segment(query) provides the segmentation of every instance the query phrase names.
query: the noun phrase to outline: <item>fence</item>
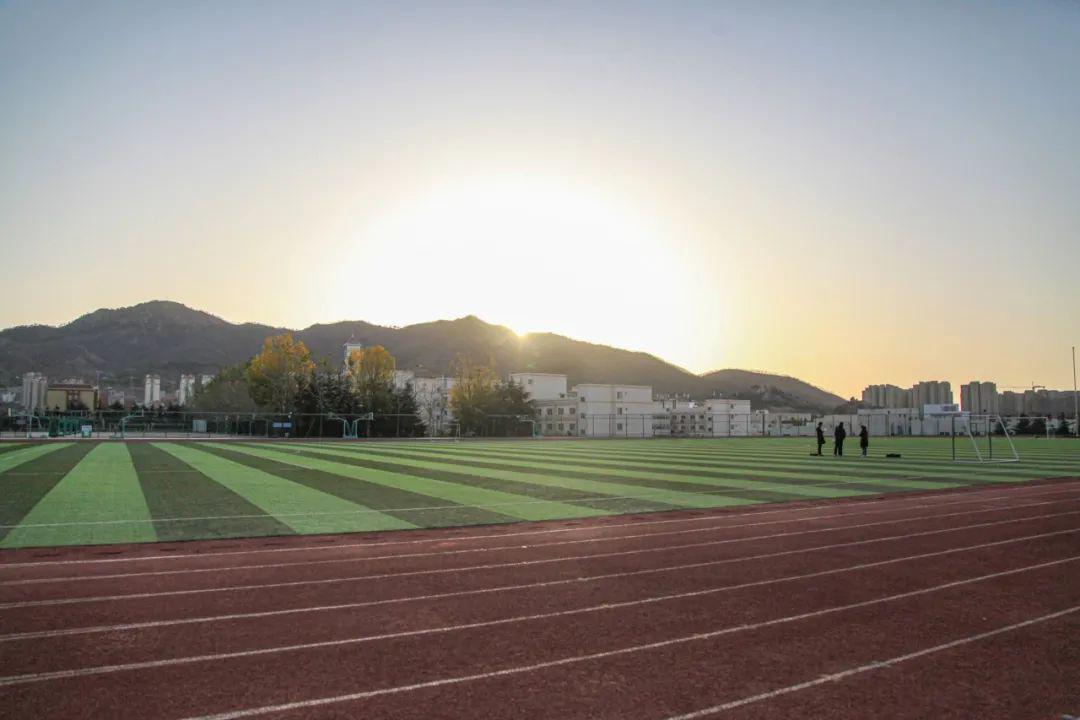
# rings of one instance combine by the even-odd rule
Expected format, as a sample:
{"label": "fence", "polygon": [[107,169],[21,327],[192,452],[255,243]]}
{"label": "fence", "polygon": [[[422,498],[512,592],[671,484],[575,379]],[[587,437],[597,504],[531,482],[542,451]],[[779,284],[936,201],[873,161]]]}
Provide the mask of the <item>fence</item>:
{"label": "fence", "polygon": [[[950,436],[954,416],[946,415],[921,417],[914,413],[874,413],[818,415],[807,413],[706,413],[695,410],[648,414],[537,415],[533,417],[512,415],[487,415],[470,433],[462,433],[453,419],[433,426],[423,424],[424,417],[412,414],[250,413],[123,412],[113,411],[0,416],[0,438],[61,437],[86,434],[96,438],[203,439],[244,437],[257,438],[403,438],[425,436],[455,437],[463,434],[480,437],[695,438],[750,437],[813,437],[820,421],[828,438],[842,421],[850,434],[855,434],[864,423],[872,436]],[[1060,421],[1047,418],[1002,417],[1002,421],[1012,434],[1054,436]],[[986,431],[1001,434],[1001,428],[995,427]]]}

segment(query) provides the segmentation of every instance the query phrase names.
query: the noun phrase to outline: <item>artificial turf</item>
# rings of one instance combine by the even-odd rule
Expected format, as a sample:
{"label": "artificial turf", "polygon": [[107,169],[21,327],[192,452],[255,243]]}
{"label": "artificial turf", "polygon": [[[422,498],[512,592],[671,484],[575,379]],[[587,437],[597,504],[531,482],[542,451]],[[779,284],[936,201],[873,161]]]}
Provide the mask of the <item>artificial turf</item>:
{"label": "artificial turf", "polygon": [[[809,456],[811,441],[803,439],[516,441],[441,443],[409,442],[382,443],[223,441],[0,443],[0,547],[19,547],[388,530],[587,517],[614,514],[858,496],[901,491],[942,489],[1044,478],[1080,476],[1080,443],[1072,440],[1018,439],[1019,464],[954,464],[947,438],[875,438],[870,458],[860,458],[851,443],[846,458]],[[902,454],[898,460],[884,457],[886,452]]]}

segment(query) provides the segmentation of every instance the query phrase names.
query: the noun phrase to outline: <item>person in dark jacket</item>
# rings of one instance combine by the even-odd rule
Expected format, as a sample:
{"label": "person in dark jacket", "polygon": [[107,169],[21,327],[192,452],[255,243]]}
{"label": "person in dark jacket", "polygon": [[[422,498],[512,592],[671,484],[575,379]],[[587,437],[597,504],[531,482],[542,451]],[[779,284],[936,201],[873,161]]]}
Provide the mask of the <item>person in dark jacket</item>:
{"label": "person in dark jacket", "polygon": [[823,427],[823,423],[819,422],[816,428],[817,450],[817,455],[820,456],[822,455],[822,449],[825,443],[825,439]]}
{"label": "person in dark jacket", "polygon": [[867,427],[865,425],[861,425],[861,429],[859,434],[861,453],[863,457],[867,456],[869,441],[869,435]]}
{"label": "person in dark jacket", "polygon": [[843,456],[843,444],[847,434],[842,421],[837,426],[834,432],[834,455],[839,456]]}

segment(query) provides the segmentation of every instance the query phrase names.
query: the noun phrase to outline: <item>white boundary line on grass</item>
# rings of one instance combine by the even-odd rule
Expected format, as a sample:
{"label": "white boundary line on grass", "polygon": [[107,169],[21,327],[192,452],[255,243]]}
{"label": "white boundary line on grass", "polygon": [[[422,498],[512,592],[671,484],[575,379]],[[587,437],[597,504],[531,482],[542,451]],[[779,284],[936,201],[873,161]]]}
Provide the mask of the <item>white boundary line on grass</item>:
{"label": "white boundary line on grass", "polygon": [[[184,720],[234,720],[277,712],[306,709],[414,691],[522,674],[557,667],[620,656],[694,642],[711,640],[721,636],[779,625],[918,596],[984,581],[1050,567],[1078,560],[1080,555],[1067,558],[951,582],[930,587],[755,623],[751,623],[610,650],[463,676],[443,678],[422,682],[334,696],[324,697],[187,718]],[[1080,608],[1076,606],[1060,613],[1066,614]]]}
{"label": "white boundary line on grass", "polygon": [[[529,545],[512,544],[422,552],[271,563],[267,563],[204,568],[189,568],[72,576],[67,576],[0,581],[0,587],[85,582],[128,578],[202,574],[334,564],[343,564],[509,551],[599,543],[714,532],[786,524],[808,520],[829,520],[875,514],[881,514],[881,509],[857,513],[843,513],[802,518],[795,521],[777,520],[735,525],[701,527],[687,529],[558,541]],[[1005,511],[1080,501],[1080,496],[1068,498],[934,515],[917,516],[909,521],[922,521],[966,515]],[[842,525],[809,530],[754,536],[746,539],[766,539],[824,532],[905,522],[909,519],[896,519],[887,521],[847,526]],[[737,539],[729,539],[724,542],[733,542]]]}
{"label": "white boundary line on grass", "polygon": [[275,610],[182,618],[15,633],[0,636],[0,642],[5,642],[73,635],[123,631],[159,627],[216,622],[352,609],[482,595],[521,590],[588,583],[597,581],[639,576],[783,557],[819,551],[846,548],[891,541],[897,541],[983,527],[998,526],[1018,521],[1014,519],[956,527],[940,530],[925,531],[840,543],[835,543],[791,550],[643,569],[561,579],[422,595]]}
{"label": "white boundary line on grass", "polygon": [[[68,605],[95,602],[133,600],[162,597],[230,592],[276,588],[334,584],[416,576],[450,574],[483,570],[511,568],[613,557],[678,550],[822,532],[828,532],[845,527],[776,535],[703,542],[682,545],[609,552],[588,555],[518,561],[451,568],[443,568],[308,580],[188,589],[100,596],[70,597],[0,603],[0,609]],[[984,527],[1080,514],[1080,510],[1037,516],[1011,519],[908,534],[907,537],[953,532],[980,527]],[[814,551],[844,544],[833,544],[758,556],[704,562],[697,565],[713,565]],[[850,545],[860,545],[893,540],[895,535],[854,542]],[[896,522],[888,521],[883,523],[873,523],[849,527],[859,528]],[[384,604],[388,601],[369,601],[369,605]],[[634,571],[638,574],[656,571]]]}
{"label": "white boundary line on grass", "polygon": [[[790,576],[701,589],[624,601],[610,602],[578,608],[437,627],[364,636],[200,655],[7,676],[0,677],[0,687],[62,679],[119,672],[282,653],[358,644],[389,639],[439,634],[539,620],[545,620],[698,597],[726,592],[835,575],[849,572],[982,549],[1066,534],[1080,532],[1080,528],[1071,529],[931,552]],[[1055,562],[1061,563],[1080,558],[1075,556]]]}
{"label": "white boundary line on grass", "polygon": [[[700,509],[695,512],[712,514],[656,520],[602,523],[594,525],[505,532],[496,532],[456,536],[448,535],[432,538],[299,546],[280,548],[263,548],[248,550],[228,550],[220,552],[197,552],[116,558],[87,558],[22,562],[0,565],[0,570],[32,567],[169,560],[262,554],[410,545],[496,539],[508,537],[538,536],[572,532],[592,532],[623,527],[638,527],[689,522],[722,521],[752,516],[826,511],[834,508],[838,503],[818,500],[807,500],[817,504],[800,507],[783,507],[791,503],[764,503],[754,506],[741,506],[739,512],[731,512],[730,508]],[[1067,492],[1080,483],[1067,482],[1038,486],[1015,485],[1005,489],[997,487],[984,490],[961,489],[954,491],[942,491],[933,495],[886,497],[876,500],[849,499],[847,506],[888,505],[915,501],[916,504],[851,514],[868,514],[874,512],[896,512],[908,509],[941,507],[1018,498],[1039,497]],[[947,502],[925,502],[928,497],[937,498],[958,496],[963,499]],[[582,522],[581,518],[537,522]],[[777,522],[799,522],[818,518],[808,517]],[[1033,488],[1049,488],[1046,492],[1024,492]],[[449,528],[428,528],[423,531],[437,532]],[[236,541],[244,538],[227,538],[220,541]],[[775,505],[782,506],[764,510],[758,508]]]}

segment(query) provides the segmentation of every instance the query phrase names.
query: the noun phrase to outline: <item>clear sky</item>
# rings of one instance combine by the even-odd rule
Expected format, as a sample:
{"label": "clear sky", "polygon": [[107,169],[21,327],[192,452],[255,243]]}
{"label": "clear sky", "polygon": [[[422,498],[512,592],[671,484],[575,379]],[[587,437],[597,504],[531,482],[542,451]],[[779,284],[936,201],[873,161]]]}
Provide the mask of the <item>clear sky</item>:
{"label": "clear sky", "polygon": [[872,381],[906,385],[923,378],[1071,387],[1070,344],[1080,343],[1080,2],[629,2],[260,2],[3,2],[0,12],[0,325],[65,322],[91,309],[175,299],[230,319],[293,326],[350,318],[397,325],[470,314],[523,331],[548,331],[654,353],[694,371],[738,366],[790,373],[848,396]]}

